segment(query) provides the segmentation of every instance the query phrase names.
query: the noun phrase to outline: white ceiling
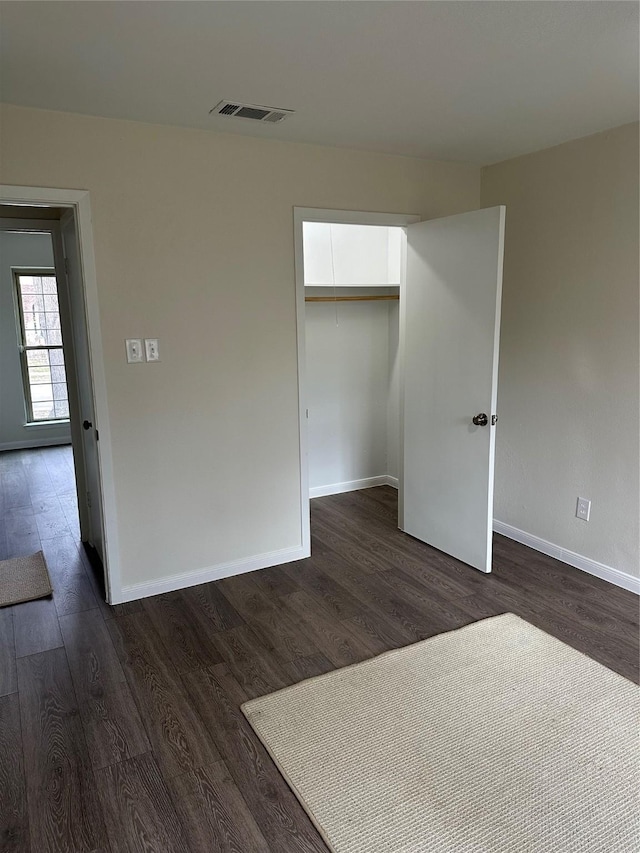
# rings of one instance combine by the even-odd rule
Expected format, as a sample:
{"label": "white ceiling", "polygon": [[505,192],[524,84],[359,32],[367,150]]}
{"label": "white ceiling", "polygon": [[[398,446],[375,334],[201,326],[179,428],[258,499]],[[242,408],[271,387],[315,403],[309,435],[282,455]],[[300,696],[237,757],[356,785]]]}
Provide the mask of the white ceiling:
{"label": "white ceiling", "polygon": [[[472,2],[312,2],[2,2],[1,99],[13,104],[423,157],[491,163],[638,119],[638,2],[532,2],[476,0]],[[265,125],[241,119],[208,116],[208,110],[223,98],[297,110],[296,115],[279,125]]]}

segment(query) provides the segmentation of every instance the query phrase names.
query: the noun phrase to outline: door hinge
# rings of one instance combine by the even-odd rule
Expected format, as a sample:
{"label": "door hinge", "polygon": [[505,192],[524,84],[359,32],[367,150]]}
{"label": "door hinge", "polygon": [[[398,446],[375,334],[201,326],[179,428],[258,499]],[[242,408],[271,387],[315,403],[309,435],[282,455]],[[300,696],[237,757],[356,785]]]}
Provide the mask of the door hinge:
{"label": "door hinge", "polygon": [[91,508],[92,504],[91,499],[91,494],[88,490],[86,493],[86,497],[87,503],[88,508]]}
{"label": "door hinge", "polygon": [[69,274],[69,262],[67,257],[64,257],[64,266],[65,272],[68,277]]}
{"label": "door hinge", "polygon": [[498,421],[498,415],[496,414],[492,414],[491,419],[491,425],[496,425]]}
{"label": "door hinge", "polygon": [[96,441],[99,441],[99,431],[96,429],[95,431]]}

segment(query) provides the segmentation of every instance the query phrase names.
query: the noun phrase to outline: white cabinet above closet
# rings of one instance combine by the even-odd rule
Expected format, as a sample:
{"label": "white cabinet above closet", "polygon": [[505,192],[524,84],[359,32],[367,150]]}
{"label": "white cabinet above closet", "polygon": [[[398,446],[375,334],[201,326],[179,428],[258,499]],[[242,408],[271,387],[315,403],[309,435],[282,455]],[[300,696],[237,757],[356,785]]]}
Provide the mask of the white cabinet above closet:
{"label": "white cabinet above closet", "polygon": [[318,222],[303,222],[304,272],[305,286],[347,286],[351,287],[366,286],[400,286],[402,232],[398,227],[341,224]]}

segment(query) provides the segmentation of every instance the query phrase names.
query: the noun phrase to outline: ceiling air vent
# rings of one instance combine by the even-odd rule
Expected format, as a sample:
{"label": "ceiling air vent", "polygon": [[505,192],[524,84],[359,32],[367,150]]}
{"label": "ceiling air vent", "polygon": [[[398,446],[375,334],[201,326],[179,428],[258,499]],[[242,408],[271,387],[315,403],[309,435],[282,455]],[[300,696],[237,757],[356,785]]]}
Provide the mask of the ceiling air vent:
{"label": "ceiling air vent", "polygon": [[264,106],[248,104],[241,104],[224,100],[216,105],[210,112],[211,115],[218,115],[242,118],[269,123],[278,123],[284,120],[288,116],[294,114],[293,110],[281,108],[273,108]]}

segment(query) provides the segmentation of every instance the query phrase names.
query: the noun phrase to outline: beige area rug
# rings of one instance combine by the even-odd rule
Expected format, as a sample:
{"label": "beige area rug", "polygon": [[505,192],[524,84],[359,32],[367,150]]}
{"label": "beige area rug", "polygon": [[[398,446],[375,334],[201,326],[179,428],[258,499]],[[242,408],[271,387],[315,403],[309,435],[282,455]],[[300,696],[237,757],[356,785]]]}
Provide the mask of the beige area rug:
{"label": "beige area rug", "polygon": [[49,575],[42,550],[32,555],[17,557],[0,562],[0,607],[6,606],[47,596],[53,594]]}
{"label": "beige area rug", "polygon": [[639,752],[640,692],[635,685],[510,613],[504,614],[304,682],[243,704],[242,710],[327,843],[335,853],[636,853],[640,848],[639,808],[640,760]]}

